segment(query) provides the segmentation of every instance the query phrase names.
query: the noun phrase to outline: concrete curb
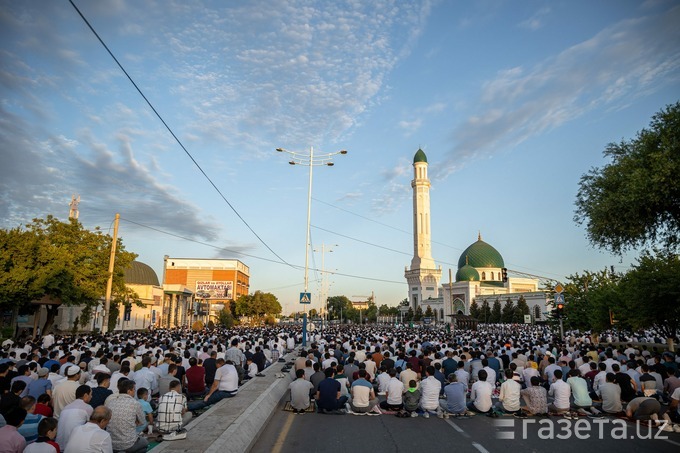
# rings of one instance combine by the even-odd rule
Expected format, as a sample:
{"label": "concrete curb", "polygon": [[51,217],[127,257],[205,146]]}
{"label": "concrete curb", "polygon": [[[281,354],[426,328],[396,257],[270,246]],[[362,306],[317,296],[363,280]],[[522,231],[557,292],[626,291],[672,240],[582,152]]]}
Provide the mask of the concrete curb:
{"label": "concrete curb", "polygon": [[[194,452],[198,451],[213,452],[246,453],[252,446],[256,438],[265,426],[287,391],[289,385],[292,380],[290,373],[283,373],[285,378],[276,378],[276,374],[281,373],[282,363],[277,363],[272,365],[263,372],[265,376],[252,379],[239,388],[237,395],[233,398],[224,399],[209,409],[199,417],[190,421],[185,427],[188,437],[184,440],[162,442],[151,451],[155,453]],[[297,358],[297,349],[292,353],[284,356],[287,362]]]}

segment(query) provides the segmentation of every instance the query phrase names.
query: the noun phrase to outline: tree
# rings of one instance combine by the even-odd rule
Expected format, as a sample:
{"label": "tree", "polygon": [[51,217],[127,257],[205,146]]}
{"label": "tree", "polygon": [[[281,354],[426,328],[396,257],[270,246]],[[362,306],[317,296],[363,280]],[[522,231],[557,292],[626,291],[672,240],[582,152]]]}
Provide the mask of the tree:
{"label": "tree", "polygon": [[411,321],[413,320],[415,315],[413,310],[412,307],[409,307],[409,308],[405,315],[404,316],[404,320],[407,321]]}
{"label": "tree", "polygon": [[611,159],[610,163],[600,168],[593,168],[581,177],[576,201],[575,222],[581,225],[586,224],[587,237],[592,244],[618,254],[642,246],[657,245],[674,250],[680,245],[680,159],[680,101],[653,115],[649,129],[642,129],[635,139],[608,144],[603,155]]}
{"label": "tree", "polygon": [[486,323],[490,322],[491,310],[488,301],[485,299],[482,304],[479,315],[479,319],[478,317],[479,322]]}
{"label": "tree", "polygon": [[528,305],[524,296],[520,296],[513,314],[512,321],[514,323],[524,323],[524,315],[530,315],[531,311]]}
{"label": "tree", "polygon": [[232,315],[231,310],[225,307],[218,314],[218,323],[224,327],[229,329],[234,326],[234,319]]}
{"label": "tree", "polygon": [[259,324],[267,315],[276,315],[280,313],[282,309],[277,297],[270,293],[264,293],[258,290],[253,294],[240,296],[236,301],[236,312],[237,316],[244,316],[249,318]]}
{"label": "tree", "polygon": [[[0,285],[0,306],[4,309],[17,309],[27,312],[33,312],[37,306],[30,303],[46,296],[67,306],[82,306],[86,311],[78,319],[86,323],[91,310],[105,294],[112,237],[104,234],[97,227],[94,232],[86,230],[75,218],[62,222],[52,216],[48,216],[44,219],[35,219],[23,229],[0,230]],[[137,255],[125,250],[122,240],[118,237],[113,278],[112,296],[115,302],[125,295],[124,273]],[[50,330],[60,305],[47,305],[47,318],[41,330],[46,333]]]}
{"label": "tree", "polygon": [[501,321],[501,307],[500,300],[496,299],[493,304],[490,317],[489,320],[490,323],[500,323]]}
{"label": "tree", "polygon": [[433,311],[430,305],[428,305],[424,315],[426,317],[430,317],[430,318],[434,316]]}
{"label": "tree", "polygon": [[631,269],[621,280],[621,290],[623,302],[619,311],[614,311],[615,317],[618,321],[633,328],[657,327],[667,338],[678,338],[680,323],[680,257],[675,253],[666,249],[649,252],[644,252]]}
{"label": "tree", "polygon": [[332,319],[341,319],[341,315],[343,319],[350,319],[348,315],[352,308],[352,304],[350,300],[345,296],[332,296],[327,299],[329,313]]}
{"label": "tree", "polygon": [[501,315],[501,322],[505,323],[509,323],[513,322],[513,314],[515,310],[513,302],[509,297],[506,301],[505,305],[503,307]]}
{"label": "tree", "polygon": [[419,305],[416,310],[413,319],[415,321],[421,321],[423,317],[423,311],[421,306]]}
{"label": "tree", "polygon": [[[565,302],[564,309],[565,324],[570,328],[584,330],[592,330],[599,332],[610,327],[609,310],[619,311],[620,303],[618,284],[622,276],[611,269],[606,268],[599,272],[586,271],[568,276],[565,284],[563,293]],[[552,291],[552,285],[549,285],[548,290]]]}
{"label": "tree", "polygon": [[534,308],[534,321],[541,319],[541,309],[539,305],[535,305]]}
{"label": "tree", "polygon": [[470,305],[470,313],[468,314],[474,318],[479,320],[480,318],[480,309],[478,304],[477,303],[476,299],[474,299]]}

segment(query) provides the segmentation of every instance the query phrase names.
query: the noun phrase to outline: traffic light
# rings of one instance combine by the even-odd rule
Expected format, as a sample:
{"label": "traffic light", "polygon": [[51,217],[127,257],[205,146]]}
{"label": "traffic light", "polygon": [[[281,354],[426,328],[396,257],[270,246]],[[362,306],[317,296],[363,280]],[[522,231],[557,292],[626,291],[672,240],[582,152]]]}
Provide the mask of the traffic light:
{"label": "traffic light", "polygon": [[563,303],[558,303],[557,306],[557,318],[560,319],[563,317],[563,313],[564,305]]}
{"label": "traffic light", "polygon": [[508,281],[508,277],[507,268],[502,268],[502,280],[503,282],[507,282]]}

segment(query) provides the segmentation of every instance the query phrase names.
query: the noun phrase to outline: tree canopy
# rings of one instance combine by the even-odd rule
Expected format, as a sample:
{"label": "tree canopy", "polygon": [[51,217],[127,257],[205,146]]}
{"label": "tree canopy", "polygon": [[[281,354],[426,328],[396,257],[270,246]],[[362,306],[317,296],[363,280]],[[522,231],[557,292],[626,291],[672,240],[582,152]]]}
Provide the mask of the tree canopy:
{"label": "tree canopy", "polygon": [[648,129],[642,129],[634,139],[608,144],[603,155],[612,161],[601,168],[593,168],[581,177],[576,201],[575,220],[580,226],[585,223],[588,239],[594,245],[617,254],[643,246],[659,246],[676,249],[680,244],[680,157],[680,101],[654,115]]}
{"label": "tree canopy", "polygon": [[[43,219],[35,219],[24,227],[0,231],[0,308],[33,312],[34,306],[30,302],[48,296],[68,306],[77,305],[87,309],[95,305],[104,297],[108,275],[108,267],[112,237],[104,234],[97,228],[93,231],[88,231],[76,220],[60,221],[51,215]],[[135,253],[127,252],[120,237],[117,244],[115,264],[113,275],[113,296],[125,294],[124,272],[136,257]],[[50,305],[43,332],[48,331],[57,313],[58,305]]]}
{"label": "tree canopy", "polygon": [[276,315],[281,313],[282,308],[275,295],[269,293],[265,293],[258,290],[254,294],[244,295],[240,296],[236,301],[235,307],[236,315],[241,316],[249,317],[254,320],[258,321],[264,318],[268,315]]}

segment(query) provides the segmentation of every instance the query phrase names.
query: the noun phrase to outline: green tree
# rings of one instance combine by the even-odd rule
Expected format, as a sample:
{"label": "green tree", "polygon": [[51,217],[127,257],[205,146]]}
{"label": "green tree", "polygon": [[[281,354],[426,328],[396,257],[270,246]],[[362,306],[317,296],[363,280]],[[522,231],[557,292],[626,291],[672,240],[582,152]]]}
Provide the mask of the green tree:
{"label": "green tree", "polygon": [[501,307],[500,300],[496,299],[493,304],[489,321],[491,323],[500,323],[501,321]]}
{"label": "green tree", "polygon": [[520,296],[513,314],[512,323],[524,323],[524,315],[530,315],[531,311],[528,305],[524,296]]}
{"label": "green tree", "polygon": [[479,320],[480,318],[480,313],[481,311],[479,306],[475,298],[470,305],[470,313],[468,314],[474,318]]}
{"label": "green tree", "polygon": [[[621,275],[606,268],[598,272],[586,271],[568,276],[565,284],[563,293],[565,302],[564,307],[565,324],[569,328],[599,332],[610,327],[609,316],[610,310],[618,311],[621,301],[618,286]],[[548,290],[553,290],[551,285]]]}
{"label": "green tree", "polygon": [[232,328],[234,325],[234,319],[231,310],[225,307],[218,314],[218,323],[222,326],[226,328]]}
{"label": "green tree", "polygon": [[533,312],[534,317],[534,321],[542,319],[541,316],[541,309],[539,305],[535,305],[534,308],[534,314]]}
{"label": "green tree", "polygon": [[409,307],[409,308],[405,315],[404,316],[404,321],[411,321],[413,320],[415,315],[413,310],[412,307]]}
{"label": "green tree", "polygon": [[423,317],[423,311],[421,306],[419,305],[416,310],[413,319],[415,321],[421,321]]}
{"label": "green tree", "polygon": [[505,323],[509,323],[513,322],[513,316],[515,309],[513,302],[509,297],[505,303],[502,310],[501,317],[501,322]]}
{"label": "green tree", "polygon": [[592,169],[581,177],[574,220],[580,225],[585,223],[588,239],[594,245],[618,254],[641,246],[658,245],[676,250],[680,242],[680,154],[680,101],[654,115],[648,129],[641,130],[635,139],[607,145],[603,155],[612,161],[603,167]]}
{"label": "green tree", "polygon": [[430,317],[430,318],[434,316],[433,310],[432,309],[430,305],[428,305],[424,315],[426,317]]}
{"label": "green tree", "polygon": [[328,308],[331,318],[339,320],[342,316],[343,319],[349,319],[349,313],[352,308],[351,301],[345,296],[332,296],[327,299],[328,304]]}
{"label": "green tree", "polygon": [[480,311],[478,320],[480,321],[478,322],[486,323],[490,322],[491,312],[490,306],[487,300],[485,299],[482,304]]}
{"label": "green tree", "polygon": [[258,290],[253,294],[240,296],[236,301],[236,312],[237,316],[243,316],[251,318],[256,323],[263,321],[266,315],[276,315],[281,313],[282,309],[278,299],[272,293],[265,293]]}
{"label": "green tree", "polygon": [[[37,306],[29,303],[47,297],[57,301],[66,306],[82,306],[85,310],[85,316],[81,315],[78,319],[85,324],[89,318],[83,320],[105,294],[112,237],[104,234],[97,228],[93,231],[88,231],[75,219],[62,222],[52,216],[48,216],[44,219],[35,219],[23,229],[0,230],[0,285],[0,306],[4,309],[18,309],[31,313]],[[137,255],[125,250],[122,240],[118,237],[113,278],[112,296],[114,304],[126,295],[124,273]],[[42,329],[46,334],[52,327],[59,305],[47,305],[47,317]]]}
{"label": "green tree", "polygon": [[623,302],[619,310],[613,309],[614,317],[623,324],[635,328],[657,327],[667,338],[678,338],[680,323],[680,257],[675,253],[666,249],[643,253],[621,281],[621,290]]}

